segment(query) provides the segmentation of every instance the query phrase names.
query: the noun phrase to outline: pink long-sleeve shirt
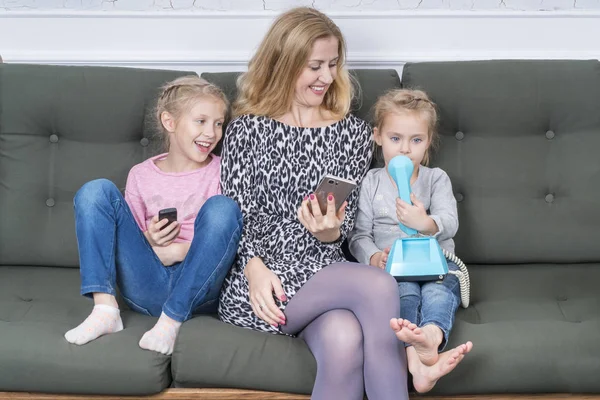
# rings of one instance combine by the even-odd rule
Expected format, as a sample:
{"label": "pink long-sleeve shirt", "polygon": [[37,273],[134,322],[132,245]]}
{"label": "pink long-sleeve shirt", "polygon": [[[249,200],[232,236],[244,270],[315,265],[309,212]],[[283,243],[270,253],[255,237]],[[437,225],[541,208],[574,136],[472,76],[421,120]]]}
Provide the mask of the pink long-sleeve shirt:
{"label": "pink long-sleeve shirt", "polygon": [[174,242],[189,242],[193,239],[195,219],[200,209],[207,199],[220,193],[220,157],[211,154],[212,159],[208,165],[196,170],[179,173],[164,172],[157,167],[155,161],[166,157],[166,153],[148,159],[141,163],[136,165],[130,170],[127,180],[125,192],[125,199],[130,208],[137,223],[142,231],[146,231],[152,219],[161,209],[173,207],[177,209],[178,221],[181,226],[180,234]]}

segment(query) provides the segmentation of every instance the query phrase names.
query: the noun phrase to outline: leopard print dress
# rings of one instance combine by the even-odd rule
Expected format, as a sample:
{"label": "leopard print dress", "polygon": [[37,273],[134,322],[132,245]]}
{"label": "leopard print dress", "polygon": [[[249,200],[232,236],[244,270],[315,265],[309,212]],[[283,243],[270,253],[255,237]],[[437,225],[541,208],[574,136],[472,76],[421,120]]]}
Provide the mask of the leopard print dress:
{"label": "leopard print dress", "polygon": [[[219,316],[221,320],[238,326],[267,332],[280,333],[279,329],[269,325],[255,315],[250,307],[248,282],[243,272],[245,265],[254,256],[260,257],[268,268],[279,276],[288,301],[319,270],[335,262],[345,261],[340,245],[352,228],[357,207],[358,187],[349,196],[345,219],[341,228],[342,238],[335,243],[325,244],[316,239],[297,219],[297,210],[304,197],[313,192],[323,176],[329,174],[356,181],[360,183],[369,169],[372,155],[372,129],[368,123],[352,115],[326,127],[306,128],[290,126],[268,117],[244,115],[233,120],[228,126],[223,145],[221,165],[221,177],[222,193],[237,201],[243,214],[243,232],[235,262],[222,287],[219,308]],[[283,311],[288,302],[276,301]]]}

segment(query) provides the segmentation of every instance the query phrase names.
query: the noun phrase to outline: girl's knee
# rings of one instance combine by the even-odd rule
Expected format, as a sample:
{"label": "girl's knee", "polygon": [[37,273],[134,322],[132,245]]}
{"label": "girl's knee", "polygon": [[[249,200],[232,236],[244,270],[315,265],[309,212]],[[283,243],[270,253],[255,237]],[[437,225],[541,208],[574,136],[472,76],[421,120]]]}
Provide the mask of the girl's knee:
{"label": "girl's knee", "polygon": [[223,216],[232,216],[236,218],[241,218],[241,212],[236,202],[228,197],[223,195],[216,195],[209,197],[202,207],[204,209],[212,214],[215,214]]}
{"label": "girl's knee", "polygon": [[110,199],[111,194],[117,193],[120,194],[119,190],[114,183],[107,179],[97,179],[85,183],[77,192],[74,199],[74,204],[86,204],[95,203],[104,198]]}
{"label": "girl's knee", "polygon": [[211,196],[203,205],[195,221],[195,228],[200,229],[206,224],[215,229],[222,229],[229,230],[235,228],[241,227],[242,221],[242,215],[237,203],[228,197],[221,195]]}
{"label": "girl's knee", "polygon": [[455,297],[460,296],[460,285],[459,281],[457,277],[452,275],[447,275],[442,282],[430,282],[422,286],[422,290],[423,296],[444,298]]}

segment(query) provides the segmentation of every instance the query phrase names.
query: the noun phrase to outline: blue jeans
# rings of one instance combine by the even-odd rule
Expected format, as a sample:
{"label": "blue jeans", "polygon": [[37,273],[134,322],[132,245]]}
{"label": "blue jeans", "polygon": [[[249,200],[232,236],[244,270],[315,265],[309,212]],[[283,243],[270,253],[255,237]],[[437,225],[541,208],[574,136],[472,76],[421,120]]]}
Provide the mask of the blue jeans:
{"label": "blue jeans", "polygon": [[81,294],[90,297],[95,293],[106,293],[115,296],[117,287],[128,306],[133,310],[147,315],[158,316],[163,312],[172,319],[182,322],[190,318],[194,312],[216,312],[221,286],[234,260],[242,230],[242,216],[236,202],[224,196],[211,196],[201,208],[195,220],[193,239],[186,257],[182,262],[165,268],[137,224],[127,203],[115,185],[105,178],[86,183],[77,193],[74,200],[76,231],[79,250],[81,281]]}
{"label": "blue jeans", "polygon": [[[453,325],[456,311],[460,303],[460,286],[458,278],[456,276],[448,274],[443,281],[417,282],[399,282],[398,285],[400,296],[400,318],[406,319],[420,327],[430,324],[433,324],[441,329],[444,337],[438,351],[443,351],[447,343],[449,335]],[[460,270],[455,263],[448,261],[448,270],[455,271]]]}

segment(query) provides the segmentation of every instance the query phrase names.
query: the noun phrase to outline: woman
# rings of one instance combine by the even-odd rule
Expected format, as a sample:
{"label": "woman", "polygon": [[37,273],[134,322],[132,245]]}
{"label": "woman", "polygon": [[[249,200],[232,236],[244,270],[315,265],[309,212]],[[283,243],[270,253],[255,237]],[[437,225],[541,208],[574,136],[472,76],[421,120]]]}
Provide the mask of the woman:
{"label": "woman", "polygon": [[[390,320],[399,315],[398,289],[395,280],[385,272],[369,266],[344,262],[341,244],[351,229],[357,206],[357,189],[337,211],[334,196],[328,196],[327,212],[321,213],[314,191],[323,176],[332,175],[360,182],[370,167],[372,147],[372,130],[369,124],[349,114],[353,86],[345,66],[345,42],[339,28],[324,14],[309,8],[295,8],[279,16],[271,27],[241,80],[239,97],[234,107],[235,118],[228,127],[222,154],[222,192],[237,201],[244,215],[244,228],[236,262],[225,282],[220,298],[219,315],[223,321],[251,329],[298,336],[305,340],[317,361],[317,374],[312,399],[362,399],[365,389],[370,399],[408,399],[404,346],[390,327]],[[439,365],[413,372],[414,379],[426,380],[431,387],[443,372]],[[463,356],[457,349],[456,359]]]}

